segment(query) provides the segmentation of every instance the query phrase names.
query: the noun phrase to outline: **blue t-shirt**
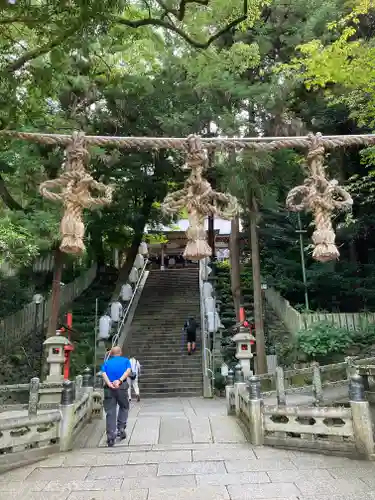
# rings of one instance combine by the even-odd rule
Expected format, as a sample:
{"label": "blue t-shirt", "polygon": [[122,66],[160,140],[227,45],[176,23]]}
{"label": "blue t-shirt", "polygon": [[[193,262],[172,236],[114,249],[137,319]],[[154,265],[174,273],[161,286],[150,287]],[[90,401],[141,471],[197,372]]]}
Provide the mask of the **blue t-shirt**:
{"label": "blue t-shirt", "polygon": [[128,358],[120,356],[116,356],[108,359],[103,365],[101,369],[102,372],[106,373],[108,377],[110,382],[117,380],[124,374],[126,370],[131,369],[131,364]]}

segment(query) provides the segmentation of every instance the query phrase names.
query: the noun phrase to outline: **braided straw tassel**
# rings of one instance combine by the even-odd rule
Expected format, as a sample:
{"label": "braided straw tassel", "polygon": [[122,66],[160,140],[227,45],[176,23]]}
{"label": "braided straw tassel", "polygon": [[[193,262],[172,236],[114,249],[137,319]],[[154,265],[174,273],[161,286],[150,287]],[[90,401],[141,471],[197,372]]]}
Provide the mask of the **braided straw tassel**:
{"label": "braided straw tassel", "polygon": [[188,212],[189,226],[186,232],[188,242],[184,252],[184,258],[191,260],[199,260],[212,256],[212,248],[207,244],[206,232],[204,225],[204,221],[205,217],[211,214],[228,220],[234,217],[238,212],[238,207],[236,198],[228,194],[219,193],[213,190],[209,182],[203,178],[203,171],[207,167],[208,161],[207,153],[204,149],[200,137],[192,135],[188,137],[188,148],[186,162],[184,168],[191,171],[189,176],[185,182],[183,189],[166,196],[162,207],[164,212],[169,215],[180,213],[185,206]]}
{"label": "braided straw tassel", "polygon": [[322,141],[322,137],[319,133],[315,136],[309,133],[310,146],[307,155],[307,165],[310,176],[305,180],[303,185],[293,188],[288,194],[286,202],[287,208],[292,211],[309,211],[313,213],[315,226],[315,230],[312,236],[312,240],[314,244],[313,258],[320,262],[326,262],[339,259],[339,252],[335,243],[335,233],[332,224],[332,215],[335,211],[350,210],[353,204],[353,201],[349,193],[343,188],[339,186],[336,180],[328,181],[325,175],[324,158],[325,151]]}
{"label": "braided straw tassel", "polygon": [[[72,137],[71,143],[66,147],[66,161],[64,165],[64,171],[59,178],[52,180],[47,180],[40,185],[39,190],[42,196],[51,201],[56,202],[62,202],[65,210],[60,226],[60,230],[62,238],[60,249],[63,252],[73,254],[80,254],[86,249],[83,240],[84,236],[83,209],[106,205],[111,203],[113,188],[96,181],[85,170],[85,166],[89,159],[89,154],[85,146],[85,134],[75,132]],[[104,196],[95,198],[90,195],[90,190],[96,190]],[[54,189],[59,189],[59,192],[55,192]]]}

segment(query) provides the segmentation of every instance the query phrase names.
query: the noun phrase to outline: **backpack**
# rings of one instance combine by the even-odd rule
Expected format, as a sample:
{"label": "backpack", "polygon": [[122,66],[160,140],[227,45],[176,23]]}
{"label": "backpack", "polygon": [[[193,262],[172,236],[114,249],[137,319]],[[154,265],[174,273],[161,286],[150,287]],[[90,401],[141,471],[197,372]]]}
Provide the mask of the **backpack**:
{"label": "backpack", "polygon": [[196,322],[193,318],[192,320],[187,320],[186,327],[187,334],[188,333],[195,333],[197,327]]}

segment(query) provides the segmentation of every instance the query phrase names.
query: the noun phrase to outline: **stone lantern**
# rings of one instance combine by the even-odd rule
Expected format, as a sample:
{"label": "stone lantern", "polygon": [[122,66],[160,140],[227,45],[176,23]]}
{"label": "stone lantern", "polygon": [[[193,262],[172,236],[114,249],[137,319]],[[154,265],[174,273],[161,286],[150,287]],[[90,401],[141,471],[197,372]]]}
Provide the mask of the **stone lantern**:
{"label": "stone lantern", "polygon": [[134,266],[136,269],[140,269],[143,268],[145,261],[145,260],[142,254],[138,253],[136,257],[134,262]]}
{"label": "stone lantern", "polygon": [[148,247],[146,242],[141,242],[141,244],[139,246],[138,253],[144,256],[148,254]]}
{"label": "stone lantern", "polygon": [[46,387],[40,390],[40,403],[57,404],[60,402],[62,389],[62,384],[64,380],[63,370],[65,358],[65,346],[70,346],[71,342],[65,337],[61,335],[56,335],[49,338],[42,344],[47,347],[47,354],[48,374],[45,380],[46,384],[51,383],[51,387]]}
{"label": "stone lantern", "polygon": [[129,277],[129,279],[128,277],[130,283],[137,283],[139,277],[138,270],[136,267],[133,267],[130,272]]}
{"label": "stone lantern", "polygon": [[250,361],[253,357],[251,350],[251,340],[254,340],[253,336],[252,336],[247,328],[241,324],[237,328],[235,334],[232,339],[236,344],[236,357],[241,365],[242,369],[245,379],[252,375]]}

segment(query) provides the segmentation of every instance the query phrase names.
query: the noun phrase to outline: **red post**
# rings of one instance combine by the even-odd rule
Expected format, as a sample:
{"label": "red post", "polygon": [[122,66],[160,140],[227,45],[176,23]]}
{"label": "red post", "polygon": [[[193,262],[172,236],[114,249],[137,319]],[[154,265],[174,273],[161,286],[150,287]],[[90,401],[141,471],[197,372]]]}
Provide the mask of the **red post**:
{"label": "red post", "polygon": [[243,306],[240,306],[239,313],[239,317],[240,323],[243,323],[245,320],[245,310]]}
{"label": "red post", "polygon": [[[71,353],[74,349],[73,345],[68,344],[64,348],[65,357],[64,368],[64,379],[69,379],[70,365],[70,355]],[[68,329],[68,339],[70,342],[70,330],[72,327],[72,323],[73,321],[71,312],[68,312],[66,318],[66,322]]]}

